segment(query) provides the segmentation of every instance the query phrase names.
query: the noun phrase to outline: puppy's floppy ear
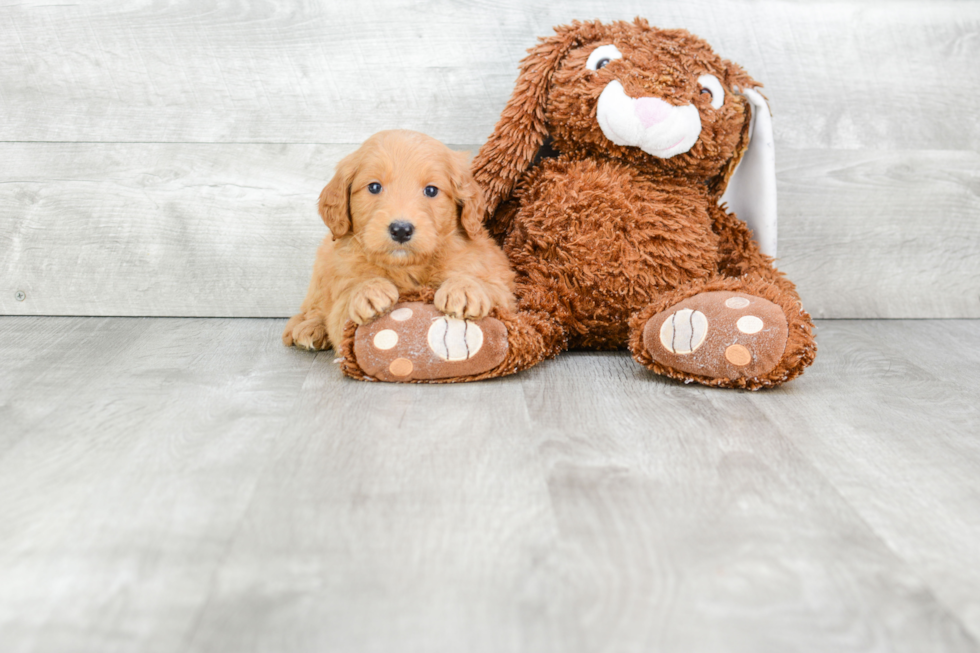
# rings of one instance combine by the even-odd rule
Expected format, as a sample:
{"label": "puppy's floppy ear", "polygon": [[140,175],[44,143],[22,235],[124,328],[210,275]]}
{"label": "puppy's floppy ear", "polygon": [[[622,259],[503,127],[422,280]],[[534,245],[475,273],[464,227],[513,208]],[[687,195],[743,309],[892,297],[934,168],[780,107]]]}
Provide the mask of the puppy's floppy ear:
{"label": "puppy's floppy ear", "polygon": [[520,70],[513,94],[504,109],[493,133],[474,159],[472,167],[477,181],[485,190],[488,210],[492,215],[500,203],[509,197],[520,177],[531,164],[548,135],[544,114],[551,80],[561,61],[572,47],[577,44],[584,30],[595,30],[599,24],[574,21],[572,25],[556,27],[554,36],[541,39],[537,46],[528,50],[529,54],[520,62]]}
{"label": "puppy's floppy ear", "polygon": [[320,215],[326,225],[330,229],[333,240],[337,240],[353,228],[349,205],[350,199],[350,188],[357,166],[360,157],[358,152],[354,152],[343,159],[337,165],[335,175],[322,191],[319,198],[318,207]]}
{"label": "puppy's floppy ear", "polygon": [[451,157],[451,181],[456,202],[458,206],[460,224],[471,239],[486,233],[483,226],[483,222],[486,214],[486,201],[482,190],[469,169],[467,152],[454,152]]}
{"label": "puppy's floppy ear", "polygon": [[774,144],[771,113],[765,98],[752,87],[742,87],[738,92],[747,102],[750,108],[750,116],[747,134],[748,142],[740,144],[741,157],[734,161],[735,166],[728,179],[719,203],[727,203],[728,209],[747,224],[752,231],[762,253],[775,257],[777,253],[777,219]]}

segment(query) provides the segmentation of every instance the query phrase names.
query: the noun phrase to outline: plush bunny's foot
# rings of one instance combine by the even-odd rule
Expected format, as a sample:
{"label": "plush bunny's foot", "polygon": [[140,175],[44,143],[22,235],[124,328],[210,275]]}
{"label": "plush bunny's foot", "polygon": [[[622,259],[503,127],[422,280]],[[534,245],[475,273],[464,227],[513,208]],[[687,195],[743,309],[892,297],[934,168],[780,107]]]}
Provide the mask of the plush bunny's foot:
{"label": "plush bunny's foot", "polygon": [[508,351],[508,335],[505,325],[491,316],[474,321],[451,318],[438,311],[430,304],[419,302],[397,303],[391,312],[355,330],[352,352],[357,366],[368,377],[377,380],[395,382],[426,381],[456,379],[462,380],[491,370],[503,361]]}
{"label": "plush bunny's foot", "polygon": [[787,320],[781,308],[768,300],[743,293],[723,291],[701,293],[688,298],[655,315],[648,320],[643,330],[643,343],[652,361],[665,368],[670,375],[681,378],[692,376],[699,381],[732,381],[763,376],[775,368],[784,354],[788,336]]}

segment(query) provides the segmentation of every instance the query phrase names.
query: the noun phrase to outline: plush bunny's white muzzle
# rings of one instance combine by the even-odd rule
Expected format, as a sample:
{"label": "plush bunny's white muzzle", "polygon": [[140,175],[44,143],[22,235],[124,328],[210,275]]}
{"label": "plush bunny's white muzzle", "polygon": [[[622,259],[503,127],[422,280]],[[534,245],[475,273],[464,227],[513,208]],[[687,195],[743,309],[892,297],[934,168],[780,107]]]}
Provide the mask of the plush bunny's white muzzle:
{"label": "plush bunny's white muzzle", "polygon": [[701,131],[700,111],[693,105],[673,106],[655,97],[632,98],[627,95],[621,83],[616,80],[609,83],[600,95],[597,105],[597,120],[605,136],[616,145],[637,147],[650,155],[666,159],[689,151],[697,141]]}

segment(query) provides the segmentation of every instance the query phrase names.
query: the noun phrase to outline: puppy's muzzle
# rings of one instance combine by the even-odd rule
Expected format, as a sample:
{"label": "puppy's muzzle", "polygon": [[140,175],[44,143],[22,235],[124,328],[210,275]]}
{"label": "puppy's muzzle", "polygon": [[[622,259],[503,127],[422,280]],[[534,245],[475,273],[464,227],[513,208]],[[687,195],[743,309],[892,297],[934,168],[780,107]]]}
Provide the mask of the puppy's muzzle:
{"label": "puppy's muzzle", "polygon": [[389,224],[389,233],[391,238],[398,243],[404,243],[410,240],[414,232],[414,227],[411,223],[403,221],[395,221]]}

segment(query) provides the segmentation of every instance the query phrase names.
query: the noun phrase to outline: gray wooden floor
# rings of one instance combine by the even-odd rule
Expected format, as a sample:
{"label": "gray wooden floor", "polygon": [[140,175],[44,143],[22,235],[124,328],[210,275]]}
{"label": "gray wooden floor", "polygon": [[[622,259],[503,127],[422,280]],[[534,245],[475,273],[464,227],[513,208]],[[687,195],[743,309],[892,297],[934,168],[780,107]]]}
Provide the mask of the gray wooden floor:
{"label": "gray wooden floor", "polygon": [[820,321],[818,362],[804,377],[774,392],[746,393],[687,386],[655,377],[621,353],[572,353],[508,380],[456,386],[403,386],[352,382],[341,377],[329,352],[313,355],[280,347],[281,320],[2,317],[0,323],[0,641],[2,651],[355,651],[359,652],[946,651],[980,651],[980,321]]}

